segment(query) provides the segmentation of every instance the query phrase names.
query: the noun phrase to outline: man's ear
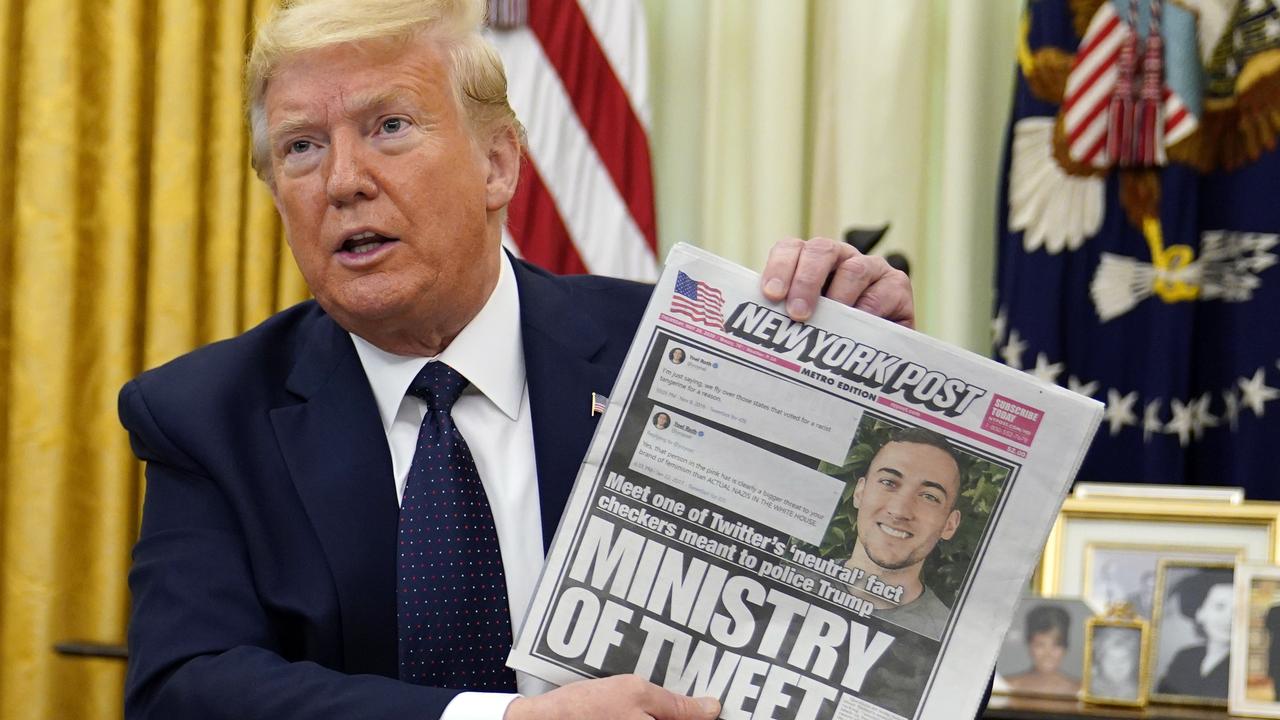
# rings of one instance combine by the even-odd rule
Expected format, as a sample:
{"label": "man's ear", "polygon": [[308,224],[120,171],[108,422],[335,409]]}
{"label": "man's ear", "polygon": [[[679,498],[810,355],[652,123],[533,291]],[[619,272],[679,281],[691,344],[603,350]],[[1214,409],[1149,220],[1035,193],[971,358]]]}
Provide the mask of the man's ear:
{"label": "man's ear", "polygon": [[859,510],[862,501],[862,497],[865,487],[865,476],[857,478],[855,489],[852,497],[854,508]]}
{"label": "man's ear", "polygon": [[493,134],[487,150],[488,172],[486,180],[486,209],[492,213],[505,208],[514,195],[519,175],[521,149],[514,127],[508,126]]}
{"label": "man's ear", "polygon": [[950,540],[955,534],[961,522],[961,512],[953,509],[948,516],[940,534],[941,539],[946,540]]}

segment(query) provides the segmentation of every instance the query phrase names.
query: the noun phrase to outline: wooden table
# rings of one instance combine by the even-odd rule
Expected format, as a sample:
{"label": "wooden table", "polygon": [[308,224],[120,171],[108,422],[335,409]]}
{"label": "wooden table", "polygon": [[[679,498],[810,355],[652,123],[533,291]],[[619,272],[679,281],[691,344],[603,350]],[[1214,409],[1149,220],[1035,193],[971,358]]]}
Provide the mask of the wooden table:
{"label": "wooden table", "polygon": [[983,717],[989,720],[1089,720],[1103,718],[1122,720],[1234,720],[1237,716],[1229,715],[1224,708],[1206,708],[1170,705],[1150,705],[1144,708],[1133,708],[1120,706],[1090,705],[1075,701],[1023,698],[1019,697],[993,696]]}

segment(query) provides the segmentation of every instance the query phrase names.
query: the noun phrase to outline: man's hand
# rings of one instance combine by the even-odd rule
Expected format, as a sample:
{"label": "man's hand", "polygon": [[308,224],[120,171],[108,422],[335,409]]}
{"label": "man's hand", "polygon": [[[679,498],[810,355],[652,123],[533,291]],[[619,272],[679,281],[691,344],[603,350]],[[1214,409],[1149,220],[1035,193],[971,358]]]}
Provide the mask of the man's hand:
{"label": "man's hand", "polygon": [[720,707],[719,702],[711,698],[691,698],[670,692],[635,675],[622,675],[607,678],[574,682],[541,696],[516,698],[508,707],[503,720],[713,720],[719,715]]}
{"label": "man's hand", "polygon": [[820,293],[829,298],[909,327],[914,327],[914,308],[911,284],[906,274],[893,268],[881,257],[862,254],[852,246],[824,238],[816,238],[805,241],[790,237],[775,244],[769,254],[762,276],[762,291],[769,300],[778,301],[785,299],[787,312],[795,321],[805,321],[811,316]]}

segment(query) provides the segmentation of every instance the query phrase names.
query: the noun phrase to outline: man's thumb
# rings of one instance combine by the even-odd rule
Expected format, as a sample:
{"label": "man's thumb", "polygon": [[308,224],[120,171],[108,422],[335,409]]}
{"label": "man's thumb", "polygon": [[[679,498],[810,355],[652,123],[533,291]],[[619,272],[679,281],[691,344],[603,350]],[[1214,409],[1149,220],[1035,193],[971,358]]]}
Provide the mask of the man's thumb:
{"label": "man's thumb", "polygon": [[718,716],[721,708],[719,701],[711,697],[701,697],[699,698],[691,698],[689,704],[697,710],[691,713],[690,717],[712,720]]}

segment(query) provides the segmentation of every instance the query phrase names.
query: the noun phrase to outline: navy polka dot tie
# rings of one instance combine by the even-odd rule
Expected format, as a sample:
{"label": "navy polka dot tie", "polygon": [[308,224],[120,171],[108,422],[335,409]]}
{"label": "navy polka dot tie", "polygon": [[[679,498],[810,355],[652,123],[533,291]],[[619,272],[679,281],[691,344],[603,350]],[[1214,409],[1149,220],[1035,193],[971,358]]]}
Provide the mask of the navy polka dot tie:
{"label": "navy polka dot tie", "polygon": [[471,453],[453,422],[449,411],[469,381],[441,362],[429,362],[412,382],[408,393],[424,400],[428,408],[421,426],[418,443],[405,487],[399,518],[398,561],[399,674],[402,680],[418,684],[468,690],[515,691],[515,676],[504,664],[513,639],[502,561],[492,514]]}

